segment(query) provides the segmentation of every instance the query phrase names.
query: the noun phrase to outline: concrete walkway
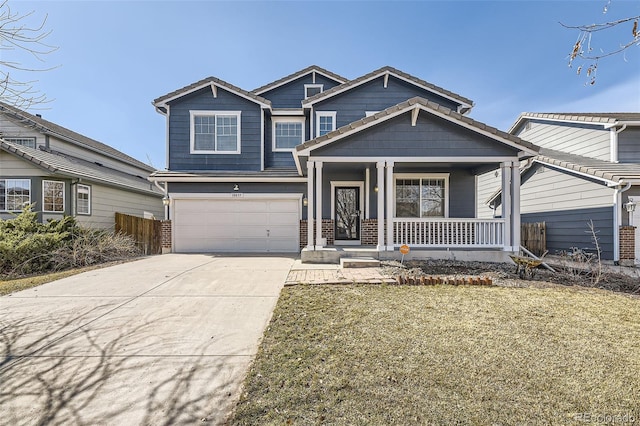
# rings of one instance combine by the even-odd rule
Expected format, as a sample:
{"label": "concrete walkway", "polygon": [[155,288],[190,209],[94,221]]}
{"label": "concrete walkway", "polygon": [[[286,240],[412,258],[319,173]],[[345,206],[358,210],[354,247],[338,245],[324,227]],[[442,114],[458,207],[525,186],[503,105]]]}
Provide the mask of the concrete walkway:
{"label": "concrete walkway", "polygon": [[62,424],[69,425],[217,424],[225,418],[238,396],[240,387],[294,260],[288,257],[256,257],[170,254],[159,256],[88,272],[0,298],[0,425]]}

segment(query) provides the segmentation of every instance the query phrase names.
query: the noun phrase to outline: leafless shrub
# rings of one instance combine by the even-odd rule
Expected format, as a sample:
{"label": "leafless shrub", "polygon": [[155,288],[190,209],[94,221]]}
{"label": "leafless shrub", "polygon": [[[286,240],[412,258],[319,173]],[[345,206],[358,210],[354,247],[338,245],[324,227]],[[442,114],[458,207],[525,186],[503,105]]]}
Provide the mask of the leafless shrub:
{"label": "leafless shrub", "polygon": [[114,233],[110,231],[102,230],[80,229],[75,235],[70,243],[56,250],[53,257],[55,263],[54,269],[58,270],[88,266],[101,263],[126,259],[140,255],[140,251],[135,242],[131,237],[120,233]]}

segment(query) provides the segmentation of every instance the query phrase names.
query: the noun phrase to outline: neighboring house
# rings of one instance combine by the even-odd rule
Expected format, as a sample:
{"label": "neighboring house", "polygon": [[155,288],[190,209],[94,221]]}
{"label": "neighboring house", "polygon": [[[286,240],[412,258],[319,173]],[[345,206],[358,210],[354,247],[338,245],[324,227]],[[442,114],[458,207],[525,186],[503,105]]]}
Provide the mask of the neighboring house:
{"label": "neighboring house", "polygon": [[[150,180],[164,186],[170,200],[173,252],[249,251],[254,252],[296,252],[303,248],[303,260],[321,260],[340,246],[364,247],[381,256],[404,244],[430,255],[504,258],[506,253],[519,249],[518,168],[520,161],[538,154],[536,146],[467,117],[473,101],[388,66],[350,81],[315,65],[309,67],[252,91],[246,91],[212,76],[155,99],[154,106],[167,120],[167,170],[152,174]],[[501,168],[508,171],[502,185],[508,195],[502,218],[477,219],[476,211],[476,177],[483,172]]]}
{"label": "neighboring house", "polygon": [[[640,259],[640,234],[637,228],[630,232],[627,225],[640,226],[640,206],[636,207],[640,200],[640,113],[522,113],[509,132],[541,147],[540,154],[522,165],[521,214],[523,222],[546,222],[546,238],[548,251],[553,254],[560,251],[569,251],[573,247],[594,251],[595,247],[587,223],[593,220],[603,258],[615,261]],[[495,175],[488,174],[481,177],[482,201],[486,201],[484,208],[478,207],[485,217],[490,216],[488,205],[499,206],[501,199],[500,190],[489,196],[490,187],[496,188]],[[635,233],[635,247],[627,248],[628,232]]]}
{"label": "neighboring house", "polygon": [[82,225],[98,228],[113,228],[115,221],[115,211],[138,216],[163,218],[162,193],[146,179],[155,169],[113,148],[16,108],[0,103],[0,219],[10,219],[27,205],[32,203],[40,221],[59,219],[66,215],[74,216]]}

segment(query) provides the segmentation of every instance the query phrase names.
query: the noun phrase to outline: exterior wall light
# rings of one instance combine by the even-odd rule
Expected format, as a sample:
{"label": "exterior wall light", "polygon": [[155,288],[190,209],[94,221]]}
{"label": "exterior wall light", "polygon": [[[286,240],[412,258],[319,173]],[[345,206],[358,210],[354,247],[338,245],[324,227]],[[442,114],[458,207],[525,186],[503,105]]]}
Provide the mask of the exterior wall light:
{"label": "exterior wall light", "polygon": [[304,196],[302,200],[302,203],[304,207],[307,207],[308,205],[308,200],[306,196]]}
{"label": "exterior wall light", "polygon": [[162,198],[162,202],[163,206],[168,207],[170,204],[170,199],[168,195],[169,194],[164,194],[166,195]]}
{"label": "exterior wall light", "polygon": [[378,186],[375,186],[374,188],[374,192],[378,193],[377,192],[379,191]]}
{"label": "exterior wall light", "polygon": [[630,201],[625,204],[624,204],[626,211],[630,213],[634,212],[636,207],[636,203],[632,201]]}

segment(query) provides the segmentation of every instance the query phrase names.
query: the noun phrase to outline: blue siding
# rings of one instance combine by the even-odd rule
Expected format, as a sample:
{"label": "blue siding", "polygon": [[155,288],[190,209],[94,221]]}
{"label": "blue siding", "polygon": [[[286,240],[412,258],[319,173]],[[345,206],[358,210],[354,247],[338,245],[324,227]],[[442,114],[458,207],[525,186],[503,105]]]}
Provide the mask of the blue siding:
{"label": "blue siding", "polygon": [[325,91],[339,84],[338,83],[317,73],[315,83],[314,82],[311,74],[305,75],[284,85],[275,88],[259,95],[270,100],[273,108],[302,108],[301,102],[305,99],[304,86],[305,84],[322,84]]}
{"label": "blue siding", "polygon": [[[261,107],[253,102],[228,92],[222,88],[218,88],[217,99],[213,97],[211,90],[207,88],[181,98],[170,104],[169,132],[169,169],[175,171],[235,170],[258,171],[261,166]],[[241,154],[190,154],[190,110],[218,110],[241,111]]]}
{"label": "blue siding", "polygon": [[575,247],[592,252],[596,251],[588,225],[589,220],[593,220],[602,252],[602,259],[613,260],[613,207],[608,207],[593,208],[523,214],[520,219],[524,223],[546,222],[546,244],[550,254],[555,254],[561,250],[570,250],[570,247]]}
{"label": "blue siding", "polygon": [[337,111],[336,127],[340,127],[365,117],[365,111],[380,111],[414,97],[419,96],[456,111],[459,104],[436,95],[390,75],[386,89],[383,85],[384,78],[382,76],[371,81],[318,103],[314,107],[314,111]]}
{"label": "blue siding", "polygon": [[411,112],[399,116],[378,124],[319,149],[313,151],[313,155],[339,156],[376,156],[385,157],[408,156],[466,156],[513,156],[517,154],[517,149],[478,134],[471,130],[459,126],[425,112],[420,113],[416,126],[411,126]]}
{"label": "blue siding", "polygon": [[618,150],[619,162],[624,163],[640,163],[640,128],[636,127],[635,128],[629,127],[618,135]]}

